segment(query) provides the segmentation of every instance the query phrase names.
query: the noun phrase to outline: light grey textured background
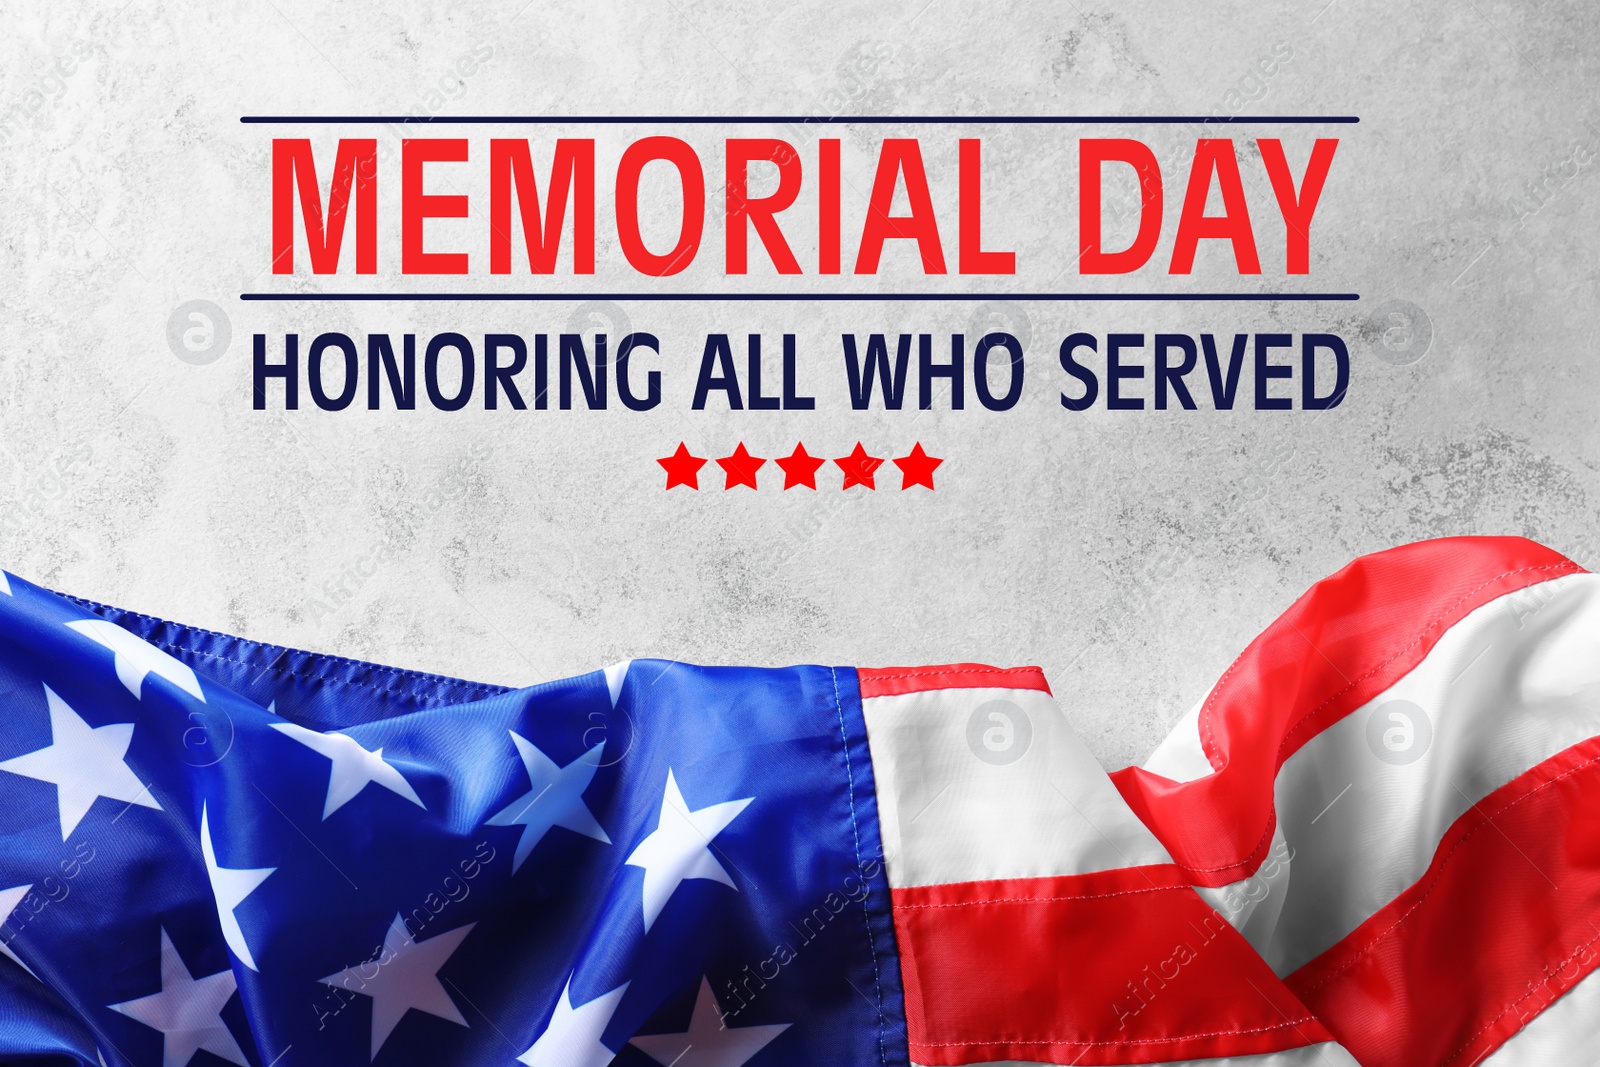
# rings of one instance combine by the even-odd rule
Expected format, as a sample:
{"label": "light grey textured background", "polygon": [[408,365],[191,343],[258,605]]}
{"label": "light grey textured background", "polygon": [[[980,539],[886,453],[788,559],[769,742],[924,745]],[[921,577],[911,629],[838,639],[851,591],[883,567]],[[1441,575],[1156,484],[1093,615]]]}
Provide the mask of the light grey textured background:
{"label": "light grey textured background", "polygon": [[[1350,0],[1257,4],[730,3],[430,5],[247,0],[231,3],[5,4],[1,75],[0,477],[9,489],[0,542],[5,568],[28,579],[121,606],[259,639],[512,685],[556,678],[632,655],[723,662],[919,663],[964,659],[1044,665],[1071,719],[1108,766],[1140,760],[1253,635],[1313,581],[1362,553],[1433,535],[1517,532],[1599,564],[1595,229],[1600,220],[1600,8],[1582,2],[1413,4]],[[462,114],[1353,113],[1314,227],[1311,289],[1360,291],[1359,305],[1032,305],[995,311],[1031,335],[1026,396],[1015,412],[850,412],[842,391],[840,331],[961,331],[978,315],[974,305],[635,305],[620,314],[663,338],[668,397],[657,412],[252,412],[248,399],[251,332],[566,330],[577,305],[319,307],[243,305],[238,292],[287,284],[268,275],[268,129],[240,126],[240,114],[408,112]],[[1352,343],[1350,398],[1331,412],[1064,412],[1054,345],[1073,330],[1337,330]],[[843,455],[858,438],[879,455],[900,455],[916,439],[944,458],[936,493],[664,492],[655,462],[683,439],[700,455],[724,455],[741,438],[760,456],[785,455],[799,437],[814,454]],[[1024,257],[1018,284],[1071,288],[1073,129],[983,130],[997,197],[1036,195],[989,211],[987,239]],[[699,341],[709,329],[798,333],[814,414],[687,412]],[[169,315],[193,299],[213,300],[231,321],[232,345],[206,366],[179,360],[166,340]],[[856,156],[881,133],[922,134],[947,201],[954,130],[842,130]],[[1364,321],[1389,299],[1419,307],[1433,333],[1425,357],[1402,366],[1406,320]],[[723,284],[714,240],[678,288]],[[1172,159],[1193,131],[1129,128]],[[1281,229],[1262,228],[1267,285],[1282,273]],[[919,280],[904,256],[886,261],[886,279],[933,288],[964,283]],[[456,59],[487,43],[494,55],[468,78],[452,76]],[[1169,283],[1159,272],[1081,284],[1149,289]],[[1241,284],[1207,251],[1195,283]],[[1283,131],[1298,169],[1315,131]],[[1293,57],[1263,76],[1257,62],[1285,44]],[[602,258],[615,239],[601,214]]]}

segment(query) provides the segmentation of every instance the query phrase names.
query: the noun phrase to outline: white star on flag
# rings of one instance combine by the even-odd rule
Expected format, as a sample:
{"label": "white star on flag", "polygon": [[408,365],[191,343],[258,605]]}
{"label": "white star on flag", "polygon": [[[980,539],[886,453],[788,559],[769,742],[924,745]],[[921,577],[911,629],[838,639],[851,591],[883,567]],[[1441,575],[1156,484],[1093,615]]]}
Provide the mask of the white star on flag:
{"label": "white star on flag", "polygon": [[272,723],[272,728],[330,759],[332,763],[322,820],[356,797],[369,783],[376,783],[425,809],[425,805],[402,774],[382,756],[382,748],[367,750],[351,737],[337,732],[322,733],[291,723]]}
{"label": "white star on flag", "polygon": [[600,1040],[630,984],[625,984],[575,1009],[571,1000],[571,980],[570,976],[548,1025],[531,1047],[518,1058],[519,1062],[530,1067],[607,1067],[617,1055]]}
{"label": "white star on flag", "polygon": [[519,752],[532,786],[531,790],[486,821],[486,825],[501,826],[520,825],[524,827],[513,861],[513,872],[519,869],[533,849],[551,828],[559,826],[610,845],[611,841],[582,799],[597,770],[604,743],[596,746],[564,768],[560,767],[533,744],[513,731],[509,733]]}
{"label": "white star on flag", "polygon": [[637,1036],[629,1042],[666,1067],[741,1067],[788,1028],[790,1024],[760,1025],[737,1028],[727,1027],[720,1008],[708,979],[703,978],[687,1033]]}
{"label": "white star on flag", "polygon": [[374,959],[321,979],[322,983],[372,998],[372,1012],[370,1056],[373,1060],[384,1043],[407,1012],[415,1008],[463,1026],[469,1025],[437,977],[437,973],[476,924],[470,923],[422,941],[414,941],[401,916],[397,914],[387,932],[384,945]]}
{"label": "white star on flag", "polygon": [[620,697],[621,689],[633,660],[629,659],[611,665],[603,669],[611,703],[614,709]]}
{"label": "white star on flag", "polygon": [[710,852],[710,844],[755,798],[748,798],[718,804],[690,812],[670,767],[657,827],[629,856],[625,863],[644,869],[643,903],[645,930],[649,930],[679,885],[685,880],[696,879],[716,881],[738,890],[722,865]]}
{"label": "white star on flag", "polygon": [[44,685],[51,725],[52,745],[0,763],[0,769],[56,785],[62,840],[66,841],[99,797],[160,810],[160,805],[123,760],[135,728],[131,722],[91,728],[64,700]]}
{"label": "white star on flag", "polygon": [[234,910],[277,868],[241,869],[224,868],[219,865],[209,827],[207,807],[203,804],[200,833],[203,857],[214,897],[225,942],[237,958],[253,971],[258,970]]}
{"label": "white star on flag", "polygon": [[12,937],[6,934],[5,927],[11,915],[33,887],[27,884],[0,891],[0,952],[15,962],[36,979],[38,977],[16,953],[11,944]]}
{"label": "white star on flag", "polygon": [[142,684],[147,674],[154,673],[203,702],[205,698],[194,672],[190,667],[129,631],[108,620],[94,619],[66,623],[69,628],[105,647],[113,653],[115,669],[119,679],[133,696],[143,699]]}
{"label": "white star on flag", "polygon": [[230,968],[199,979],[193,978],[163,927],[160,932],[161,988],[159,992],[135,1000],[109,1005],[111,1009],[161,1032],[164,1039],[163,1067],[184,1067],[201,1048],[240,1067],[248,1067],[248,1061],[219,1013],[237,990],[236,980]]}

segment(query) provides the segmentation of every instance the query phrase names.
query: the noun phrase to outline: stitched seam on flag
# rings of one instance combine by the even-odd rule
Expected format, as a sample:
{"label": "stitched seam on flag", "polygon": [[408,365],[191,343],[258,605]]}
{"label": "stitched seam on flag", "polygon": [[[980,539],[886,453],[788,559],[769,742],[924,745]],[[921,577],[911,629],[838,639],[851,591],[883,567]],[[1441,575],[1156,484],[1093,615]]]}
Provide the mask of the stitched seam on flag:
{"label": "stitched seam on flag", "polygon": [[[1465,1041],[1448,1056],[1438,1062],[1438,1067],[1445,1067],[1455,1061],[1481,1037],[1512,1012],[1527,997],[1518,997],[1517,1000],[1512,1001],[1495,1016],[1480,1030]],[[1544,981],[1548,982],[1574,960],[1591,945],[1600,940],[1600,936],[1595,936],[1584,942],[1573,950],[1573,954],[1561,961],[1551,968],[1546,968]],[[1581,982],[1582,976],[1578,976]]]}
{"label": "stitched seam on flag", "polygon": [[[980,674],[1029,675],[1042,675],[1038,668],[1033,667],[1011,668],[1001,668],[984,667],[980,668],[923,670],[892,674],[872,674],[873,680],[888,680],[951,677]],[[908,694],[889,694],[893,695],[910,695]]]}
{"label": "stitched seam on flag", "polygon": [[1576,565],[1569,562],[1516,569],[1499,574],[1464,594],[1421,627],[1417,636],[1393,655],[1344,687],[1301,718],[1287,733],[1279,749],[1279,753],[1309,720],[1372,676],[1380,672],[1424,640],[1427,634],[1455,612],[1461,605],[1489,586],[1506,578],[1520,573],[1556,570],[1573,570]]}
{"label": "stitched seam on flag", "polygon": [[[1528,998],[1524,996],[1510,1002],[1492,1019],[1440,1062],[1439,1067],[1445,1067],[1456,1060],[1484,1034],[1495,1027],[1499,1021],[1514,1010]],[[1546,983],[1586,950],[1600,940],[1600,934],[1577,946],[1571,955],[1553,966],[1545,969]]]}
{"label": "stitched seam on flag", "polygon": [[894,904],[896,910],[966,907],[1001,904],[1052,902],[1105,899],[1160,892],[1189,892],[1192,887],[1184,885],[1132,889],[1094,894],[1012,897],[1000,897],[969,901]]}
{"label": "stitched seam on flag", "polygon": [[1206,1038],[1266,1033],[1317,1022],[1315,1016],[1307,1015],[1300,1018],[1261,1027],[1232,1029],[1157,1038],[1091,1041],[1064,1039],[1001,1039],[988,1041],[934,1042],[909,1042],[917,1047],[936,1048],[954,1047],[971,1048],[990,1048],[1017,1045],[1040,1046],[1069,1046],[1086,1047],[1170,1044]]}
{"label": "stitched seam on flag", "polygon": [[[505,689],[423,671],[415,671],[381,665],[339,656],[332,656],[280,646],[263,645],[262,648],[277,648],[281,652],[296,653],[328,661],[410,678],[441,682],[449,685],[496,695],[505,692]],[[234,635],[174,622],[147,614],[109,606],[65,593],[58,593],[62,598],[90,609],[106,608],[120,614],[188,632],[235,642],[242,640]],[[163,643],[173,649],[208,656],[245,667],[270,670],[298,680],[313,681],[331,681],[340,684],[373,686],[342,679],[326,679],[297,675],[280,668],[262,665],[195,650],[180,645]],[[398,690],[378,690],[393,693]]]}
{"label": "stitched seam on flag", "polygon": [[1037,673],[1036,668],[1013,668],[973,667],[957,669],[926,669],[894,674],[874,674],[873,678],[879,680],[973,674],[1002,674]]}
{"label": "stitched seam on flag", "polygon": [[[847,777],[847,789],[854,840],[854,848],[858,872],[864,868],[861,852],[859,822],[857,816],[855,801],[855,786],[849,749],[850,744],[838,686],[837,669],[829,667],[841,731],[841,738]],[[862,904],[864,920],[874,972],[874,983],[879,1025],[880,1061],[887,1067],[887,1055],[880,967],[876,947],[876,936],[872,927],[871,914],[867,903],[870,898],[870,889],[863,896]]]}
{"label": "stitched seam on flag", "polygon": [[[320,658],[327,658],[336,663],[357,666],[362,669],[414,679],[442,682],[457,687],[497,695],[506,691],[498,688],[433,674],[406,670],[339,657],[321,657],[319,653],[301,653]],[[348,679],[301,675],[275,665],[261,665],[247,661],[195,649],[172,642],[170,648],[251,668],[259,668],[300,680],[359,686],[387,693],[401,692],[395,689],[381,689],[370,684]],[[194,631],[224,638],[229,636],[208,631]]]}
{"label": "stitched seam on flag", "polygon": [[1342,965],[1305,990],[1306,995],[1316,992],[1353,967],[1413,916],[1440,884],[1446,867],[1457,850],[1478,832],[1493,825],[1493,820],[1529,798],[1600,762],[1600,756],[1595,756],[1524,793],[1508,800],[1491,813],[1483,811],[1481,822],[1463,834],[1442,857],[1427,889],[1418,900],[1389,926],[1377,933],[1353,956]]}
{"label": "stitched seam on flag", "polygon": [[[1465,602],[1487,587],[1515,574],[1555,570],[1572,570],[1576,565],[1566,561],[1557,564],[1520,568],[1500,573],[1464,594],[1419,628],[1418,635],[1391,656],[1345,686],[1308,712],[1288,730],[1279,748],[1280,753],[1294,735],[1313,717],[1371,677],[1380,672],[1424,640],[1427,634]],[[1206,707],[1207,740],[1211,749],[1215,747],[1211,712],[1222,688],[1244,657],[1240,657],[1230,667],[1216,687]],[[1213,766],[1218,771],[1222,766]]]}
{"label": "stitched seam on flag", "polygon": [[[1449,616],[1463,603],[1487,587],[1516,574],[1557,570],[1580,574],[1582,570],[1569,560],[1556,564],[1519,568],[1503,572],[1467,592],[1421,627],[1416,638],[1390,657],[1344,687],[1307,713],[1287,731],[1277,753],[1280,757],[1284,749],[1305,723],[1369,678],[1380,672],[1424,640],[1428,632]],[[1223,769],[1213,754],[1216,748],[1213,726],[1213,709],[1226,683],[1245,658],[1242,654],[1228,669],[1213,689],[1202,711],[1201,718],[1204,730],[1204,751],[1215,772]],[[1246,866],[1273,833],[1275,819],[1269,817],[1267,826],[1257,843],[1246,856],[1234,862],[1208,867],[1184,865],[1187,870],[1210,873]]]}
{"label": "stitched seam on flag", "polygon": [[[271,665],[260,665],[214,653],[207,652],[174,643],[167,646],[173,650],[253,669],[258,669],[303,682],[321,684],[333,684],[366,688],[378,694],[408,697],[419,703],[427,703],[439,698],[426,697],[395,687],[381,687],[351,679],[329,678],[299,674],[282,667]],[[407,672],[375,665],[363,665],[375,670],[410,676]],[[469,687],[494,695],[499,695],[499,691],[467,683]],[[429,678],[436,677],[423,674],[414,677]]]}

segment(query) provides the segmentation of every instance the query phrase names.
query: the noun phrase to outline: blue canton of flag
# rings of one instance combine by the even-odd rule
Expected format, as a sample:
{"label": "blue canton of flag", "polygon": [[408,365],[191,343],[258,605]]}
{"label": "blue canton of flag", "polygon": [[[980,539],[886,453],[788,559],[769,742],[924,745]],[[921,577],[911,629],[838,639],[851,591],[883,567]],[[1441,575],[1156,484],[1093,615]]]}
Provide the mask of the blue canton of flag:
{"label": "blue canton of flag", "polygon": [[854,670],[703,668],[643,659],[570,680],[515,691],[269,646],[95,605],[0,575],[0,953],[0,1059],[92,1065],[524,1064],[533,1067],[907,1064],[904,1010],[870,760]]}

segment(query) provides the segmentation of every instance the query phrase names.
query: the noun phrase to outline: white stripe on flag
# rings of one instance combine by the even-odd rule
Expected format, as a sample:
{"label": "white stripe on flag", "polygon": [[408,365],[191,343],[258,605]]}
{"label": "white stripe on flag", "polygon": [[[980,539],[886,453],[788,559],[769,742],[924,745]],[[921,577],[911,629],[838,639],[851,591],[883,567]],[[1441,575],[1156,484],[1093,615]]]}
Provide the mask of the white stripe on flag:
{"label": "white stripe on flag", "polygon": [[1483,1067],[1547,1067],[1594,1062],[1600,1042],[1600,971],[1596,971],[1530,1021],[1527,1026],[1480,1063]]}
{"label": "white stripe on flag", "polygon": [[863,704],[876,783],[888,875],[892,887],[1076,874],[1170,862],[1170,856],[1150,831],[1138,820],[1047,693],[1038,690],[954,688],[865,698]]}
{"label": "white stripe on flag", "polygon": [[[1600,575],[1577,574],[1534,585],[1483,604],[1446,632],[1418,666],[1388,690],[1308,741],[1279,771],[1275,789],[1280,845],[1255,878],[1203,894],[1253,943],[1276,972],[1285,976],[1336,943],[1425,873],[1447,828],[1478,801],[1538,763],[1600,732]],[[1183,741],[1166,749],[1166,766],[1181,765]],[[1278,877],[1264,877],[1275,856],[1286,860]],[[1384,736],[1402,750],[1407,738],[1420,755],[1387,748]],[[1244,908],[1229,908],[1228,901],[1252,903]]]}

